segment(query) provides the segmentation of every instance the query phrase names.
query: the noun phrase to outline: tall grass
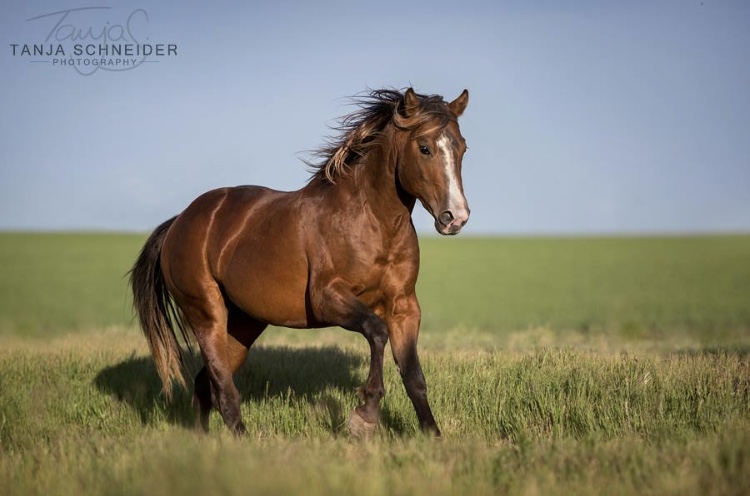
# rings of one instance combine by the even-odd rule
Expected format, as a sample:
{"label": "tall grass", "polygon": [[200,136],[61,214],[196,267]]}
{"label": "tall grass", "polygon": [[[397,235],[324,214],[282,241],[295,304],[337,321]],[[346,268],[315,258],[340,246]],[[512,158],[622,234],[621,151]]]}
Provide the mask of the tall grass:
{"label": "tall grass", "polygon": [[387,362],[381,429],[374,441],[362,443],[349,440],[343,424],[356,401],[353,388],[366,378],[365,346],[298,346],[270,341],[254,350],[237,378],[249,435],[243,440],[231,439],[217,414],[212,417],[210,436],[194,434],[188,393],[181,393],[171,405],[159,393],[160,383],[141,339],[131,331],[113,329],[96,335],[69,336],[44,345],[22,340],[0,350],[0,493],[5,494],[278,494],[495,494],[502,493],[547,494],[745,494],[750,488],[750,381],[747,353],[702,351],[618,353],[539,348],[510,352],[471,350],[452,352],[426,349],[423,357],[432,403],[445,437],[438,443],[417,433],[415,415],[391,361]]}

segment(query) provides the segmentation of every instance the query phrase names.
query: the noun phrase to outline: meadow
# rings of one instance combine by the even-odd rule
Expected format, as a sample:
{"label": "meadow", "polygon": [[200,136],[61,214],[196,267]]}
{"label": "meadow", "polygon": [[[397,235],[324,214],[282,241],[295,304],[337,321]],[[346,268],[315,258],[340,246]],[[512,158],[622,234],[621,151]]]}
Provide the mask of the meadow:
{"label": "meadow", "polygon": [[142,235],[0,233],[0,494],[366,494],[750,494],[750,236],[566,238],[423,238],[419,289],[423,315],[420,349],[432,405],[444,435],[440,442],[422,436],[392,360],[387,356],[381,426],[375,438],[366,442],[349,440],[344,423],[356,401],[354,390],[366,377],[368,349],[363,338],[339,329],[308,331],[268,329],[236,377],[249,434],[244,440],[230,437],[217,414],[212,417],[210,435],[195,434],[188,392],[179,392],[171,403],[164,399],[143,338],[133,322],[125,274],[146,237]]}

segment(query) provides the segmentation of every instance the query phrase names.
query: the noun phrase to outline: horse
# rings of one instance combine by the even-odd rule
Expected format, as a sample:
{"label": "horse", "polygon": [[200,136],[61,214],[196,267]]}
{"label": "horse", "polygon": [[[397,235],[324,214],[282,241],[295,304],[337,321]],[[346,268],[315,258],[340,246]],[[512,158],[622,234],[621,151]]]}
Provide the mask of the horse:
{"label": "horse", "polygon": [[471,215],[462,183],[462,160],[467,147],[457,122],[469,103],[467,89],[449,104],[440,95],[422,95],[410,88],[373,90],[353,98],[356,110],[341,118],[333,136],[308,161],[312,175],[306,185],[297,191],[283,192],[260,186],[237,186],[211,190],[197,197],[182,213],[160,224],[147,239],[130,273],[133,304],[150,349],[166,398],[171,398],[173,381],[188,389],[183,373],[185,355],[176,335],[178,330],[189,348],[191,332],[199,347],[205,365],[195,376],[192,400],[198,430],[208,431],[210,410],[217,408],[229,430],[239,436],[247,431],[241,416],[240,395],[232,377],[247,358],[248,350],[268,325],[296,328],[340,327],[364,335],[370,347],[370,365],[366,383],[356,391],[359,401],[348,421],[349,432],[356,437],[367,437],[377,429],[381,399],[384,395],[383,374],[385,344],[390,343],[392,354],[422,431],[441,436],[427,397],[427,388],[417,351],[421,312],[415,290],[420,258],[417,234],[411,216],[417,199],[433,217],[435,229],[442,235],[457,235]]}

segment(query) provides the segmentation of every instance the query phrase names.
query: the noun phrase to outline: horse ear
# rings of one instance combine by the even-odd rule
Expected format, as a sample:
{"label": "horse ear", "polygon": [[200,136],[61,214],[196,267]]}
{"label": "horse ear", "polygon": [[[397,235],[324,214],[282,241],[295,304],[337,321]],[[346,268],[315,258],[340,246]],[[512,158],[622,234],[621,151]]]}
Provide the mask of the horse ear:
{"label": "horse ear", "polygon": [[420,99],[411,87],[406,90],[404,97],[404,112],[407,117],[412,115],[419,109],[420,105]]}
{"label": "horse ear", "polygon": [[462,93],[453,101],[449,105],[450,110],[458,117],[460,117],[466,108],[468,104],[469,97],[468,90],[464,89]]}

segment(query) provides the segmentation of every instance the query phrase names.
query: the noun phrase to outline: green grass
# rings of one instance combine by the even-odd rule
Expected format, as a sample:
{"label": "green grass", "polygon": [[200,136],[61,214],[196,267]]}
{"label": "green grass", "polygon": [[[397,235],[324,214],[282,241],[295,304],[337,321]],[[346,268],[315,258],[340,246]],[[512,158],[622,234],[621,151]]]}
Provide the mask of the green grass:
{"label": "green grass", "polygon": [[[457,328],[495,336],[540,327],[557,332],[574,331],[639,339],[659,339],[671,334],[688,335],[705,343],[724,342],[733,335],[750,330],[750,236],[700,236],[692,237],[555,239],[427,238],[422,240],[421,270],[418,291],[423,311],[423,329],[429,332],[441,332]],[[131,325],[132,317],[126,275],[146,237],[142,235],[62,234],[0,234],[0,335],[46,336],[74,330]]]}
{"label": "green grass", "polygon": [[242,440],[231,439],[217,414],[212,416],[209,436],[195,434],[188,392],[179,392],[172,403],[165,401],[144,340],[133,325],[124,276],[146,237],[139,235],[56,234],[5,234],[0,234],[0,495],[157,494],[532,494],[749,494],[750,482],[750,236],[595,239],[425,239],[422,244],[422,269],[419,290],[423,311],[422,358],[433,408],[445,437],[439,442],[421,436],[410,404],[391,359],[387,357],[381,426],[374,440],[359,443],[348,438],[344,424],[357,400],[354,391],[366,378],[368,349],[362,337],[336,329],[310,331],[271,329],[262,336],[236,380],[242,395],[242,412],[250,435]]}
{"label": "green grass", "polygon": [[126,274],[145,240],[145,236],[113,234],[0,233],[0,335],[46,336],[77,330],[129,324],[131,320],[130,299],[126,289]]}
{"label": "green grass", "polygon": [[203,437],[191,431],[192,417],[187,393],[180,393],[171,405],[159,394],[160,384],[141,339],[131,330],[111,329],[98,334],[63,337],[45,345],[19,340],[0,351],[0,494],[298,494],[497,494],[501,493],[562,494],[746,494],[750,489],[750,384],[747,353],[728,351],[695,351],[615,353],[543,347],[511,352],[479,350],[447,351],[426,349],[422,355],[433,406],[445,437],[439,443],[417,433],[415,416],[391,361],[386,365],[386,392],[379,434],[368,443],[349,440],[343,424],[356,401],[353,388],[366,378],[365,343],[340,346],[296,346],[274,337],[255,349],[237,377],[249,436],[241,441],[230,438],[217,415],[212,416],[212,434]]}
{"label": "green grass", "polygon": [[750,236],[707,236],[703,237],[532,239],[430,239],[422,243],[422,268],[419,287],[426,328],[443,330],[458,327],[504,332],[536,327],[587,332],[612,332],[628,337],[658,338],[674,332],[710,339],[716,334],[750,329]]}

